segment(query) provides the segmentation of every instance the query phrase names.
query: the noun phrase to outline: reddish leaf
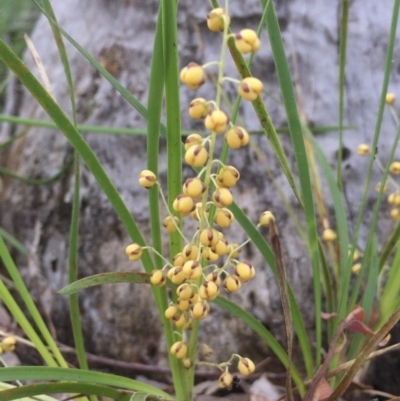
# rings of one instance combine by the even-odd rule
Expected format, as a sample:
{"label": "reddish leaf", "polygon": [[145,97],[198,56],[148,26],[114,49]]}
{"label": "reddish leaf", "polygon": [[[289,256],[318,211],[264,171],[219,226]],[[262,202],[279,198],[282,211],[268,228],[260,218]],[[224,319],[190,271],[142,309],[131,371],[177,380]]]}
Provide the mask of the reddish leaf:
{"label": "reddish leaf", "polygon": [[357,320],[350,322],[347,327],[347,329],[354,332],[358,332],[363,334],[367,334],[371,336],[373,336],[375,333],[366,325],[362,322]]}

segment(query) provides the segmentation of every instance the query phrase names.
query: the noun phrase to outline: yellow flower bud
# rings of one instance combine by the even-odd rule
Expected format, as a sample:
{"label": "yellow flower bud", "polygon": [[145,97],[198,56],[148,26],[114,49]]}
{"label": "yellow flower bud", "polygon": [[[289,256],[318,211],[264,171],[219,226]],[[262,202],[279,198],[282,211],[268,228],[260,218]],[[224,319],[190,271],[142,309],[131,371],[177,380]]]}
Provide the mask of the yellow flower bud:
{"label": "yellow flower bud", "polygon": [[178,341],[173,344],[170,349],[171,354],[175,355],[178,359],[181,359],[185,357],[187,353],[187,345],[182,341]]}
{"label": "yellow flower bud", "polygon": [[226,292],[230,293],[238,291],[241,287],[241,282],[238,276],[234,275],[228,275],[225,279],[223,283],[224,289],[225,287]]}
{"label": "yellow flower bud", "polygon": [[140,172],[139,184],[142,186],[148,189],[154,186],[157,180],[156,175],[152,172],[149,170],[144,170]]}
{"label": "yellow flower bud", "polygon": [[193,288],[189,283],[184,283],[179,286],[176,291],[177,296],[182,300],[188,300],[194,295]]}
{"label": "yellow flower bud", "polygon": [[217,271],[213,271],[213,272],[207,274],[205,279],[208,281],[213,281],[218,287],[221,283],[221,280],[219,275]]}
{"label": "yellow flower bud", "polygon": [[178,307],[181,311],[185,311],[189,310],[191,304],[190,304],[189,300],[178,299],[177,301]]}
{"label": "yellow flower bud", "polygon": [[240,176],[239,172],[235,167],[228,165],[229,166],[225,166],[221,169],[216,177],[216,182],[219,187],[229,188],[235,186],[237,182],[240,178]]}
{"label": "yellow flower bud", "polygon": [[189,148],[185,153],[185,160],[187,164],[191,166],[198,167],[204,166],[207,161],[208,157],[208,152],[206,148],[202,145],[194,145]]}
{"label": "yellow flower bud", "polygon": [[142,247],[138,244],[134,243],[126,247],[125,251],[130,261],[136,261],[140,259],[142,255]]}
{"label": "yellow flower bud", "polygon": [[16,344],[16,338],[11,336],[7,337],[6,337],[2,340],[0,345],[1,345],[2,350],[6,352],[10,352],[14,351]]}
{"label": "yellow flower bud", "polygon": [[180,317],[178,318],[180,319],[174,320],[175,325],[179,328],[184,326],[187,322],[187,319],[185,314],[183,312]]}
{"label": "yellow flower bud", "polygon": [[[181,312],[176,305],[171,305],[165,310],[164,314],[167,319],[176,320],[181,316]],[[175,317],[176,319],[173,318]]]}
{"label": "yellow flower bud", "polygon": [[256,78],[252,77],[247,77],[242,80],[239,85],[238,89],[239,95],[243,97],[243,99],[251,101],[254,101],[260,95],[263,90],[263,85],[261,81]]}
{"label": "yellow flower bud", "polygon": [[190,369],[192,366],[193,365],[192,361],[188,358],[184,358],[182,361],[183,365],[186,369]]}
{"label": "yellow flower bud", "polygon": [[229,26],[230,22],[230,20],[229,16],[225,14],[224,9],[220,8],[215,8],[208,14],[207,19],[207,25],[210,30],[216,32],[223,31],[225,23]]}
{"label": "yellow flower bud", "polygon": [[353,254],[353,261],[356,261],[362,257],[362,253],[357,249],[356,248]]}
{"label": "yellow flower bud", "polygon": [[255,31],[251,29],[244,29],[235,35],[235,43],[236,47],[242,54],[246,54],[252,52],[256,52],[260,47],[260,41]]}
{"label": "yellow flower bud", "polygon": [[329,242],[334,241],[337,237],[336,233],[331,229],[326,229],[323,231],[323,235],[322,237],[324,241]]}
{"label": "yellow flower bud", "polygon": [[203,140],[202,136],[196,133],[192,133],[194,134],[190,134],[186,139],[185,144],[185,149],[186,151],[191,147],[195,145],[201,145],[203,141]]}
{"label": "yellow flower bud", "polygon": [[237,258],[239,255],[241,251],[241,249],[237,243],[232,243],[228,245],[227,253],[229,253],[230,257],[233,258]]}
{"label": "yellow flower bud", "polygon": [[219,256],[218,254],[213,251],[210,247],[203,247],[202,250],[202,256],[205,260],[214,262],[218,260]]}
{"label": "yellow flower bud", "polygon": [[400,217],[400,209],[396,208],[395,208],[390,211],[390,215],[393,220],[398,220]]}
{"label": "yellow flower bud", "polygon": [[230,206],[233,202],[233,197],[229,189],[225,188],[218,188],[214,191],[213,195],[212,200],[213,198],[213,203],[219,208],[224,208],[222,207]]}
{"label": "yellow flower bud", "polygon": [[261,226],[263,226],[268,227],[270,223],[275,221],[275,218],[271,211],[266,211],[262,213],[259,219],[259,222]]}
{"label": "yellow flower bud", "polygon": [[219,291],[219,288],[214,281],[204,281],[200,287],[199,286],[199,291],[198,293],[200,298],[205,300],[209,300],[211,301],[215,299],[218,295]]}
{"label": "yellow flower bud", "polygon": [[181,194],[174,200],[173,205],[173,209],[181,214],[182,216],[186,216],[190,214],[195,208],[195,206],[192,198],[183,194]]}
{"label": "yellow flower bud", "polygon": [[183,265],[187,260],[181,251],[180,253],[176,254],[173,259],[173,263],[174,267],[182,267]]}
{"label": "yellow flower bud", "polygon": [[189,300],[189,302],[191,306],[200,301],[200,299],[198,295],[198,293],[195,293]]}
{"label": "yellow flower bud", "polygon": [[206,129],[216,132],[218,134],[220,134],[226,131],[229,122],[229,118],[228,117],[223,111],[219,110],[214,110],[212,111],[210,110],[205,119],[204,122]]}
{"label": "yellow flower bud", "polygon": [[230,390],[232,389],[233,381],[233,376],[228,372],[230,371],[226,371],[222,373],[218,380],[218,385],[220,388],[224,388],[228,390]]}
{"label": "yellow flower bud", "polygon": [[191,308],[191,314],[193,319],[204,319],[208,314],[210,308],[209,307],[208,303],[205,301],[201,301],[193,304]]}
{"label": "yellow flower bud", "polygon": [[166,278],[164,275],[162,270],[153,270],[151,273],[150,280],[151,284],[161,287],[164,285],[165,285],[166,279]]}
{"label": "yellow flower bud", "polygon": [[199,198],[202,196],[206,189],[206,185],[205,184],[200,178],[196,177],[192,178],[188,178],[183,185],[183,194],[187,195],[194,199]]}
{"label": "yellow flower bud", "polygon": [[224,239],[220,239],[216,245],[212,247],[213,252],[220,256],[225,255],[228,253],[228,242]]}
{"label": "yellow flower bud", "polygon": [[395,193],[393,200],[393,205],[396,206],[400,206],[400,193]]}
{"label": "yellow flower bud", "polygon": [[175,216],[168,216],[164,219],[163,224],[164,228],[165,227],[169,234],[177,231],[177,227],[179,226],[179,219]]}
{"label": "yellow flower bud", "polygon": [[214,217],[214,222],[223,228],[226,228],[230,226],[234,220],[234,216],[232,212],[228,209],[224,208],[220,208],[218,209],[217,209],[215,214]]}
{"label": "yellow flower bud", "polygon": [[395,97],[396,98],[394,93],[387,93],[386,96],[385,100],[386,104],[391,105],[393,105],[395,101]]}
{"label": "yellow flower bud", "polygon": [[202,272],[202,268],[201,264],[197,261],[194,261],[190,260],[186,262],[185,263],[182,269],[185,276],[187,278],[191,280],[196,280],[201,276]]}
{"label": "yellow flower bud", "polygon": [[202,66],[198,65],[197,63],[191,62],[186,67],[181,70],[180,77],[181,81],[186,84],[189,89],[197,89],[201,86],[206,82],[206,77],[205,72]]}
{"label": "yellow flower bud", "polygon": [[255,276],[255,270],[251,263],[247,261],[243,261],[245,262],[239,262],[236,266],[234,274],[239,277],[239,280],[243,283],[245,283]]}
{"label": "yellow flower bud", "polygon": [[233,128],[232,128],[226,133],[225,138],[226,142],[227,142],[229,147],[233,149],[238,149],[245,146],[249,143],[249,135],[247,131],[243,128],[241,127],[235,127]]}
{"label": "yellow flower bud", "polygon": [[183,248],[182,253],[186,260],[197,260],[199,255],[199,249],[197,245],[190,243]]}
{"label": "yellow flower bud", "polygon": [[209,106],[206,100],[202,98],[197,98],[193,100],[192,100],[190,104],[189,112],[190,116],[194,119],[204,119],[207,115],[209,110]]}
{"label": "yellow flower bud", "polygon": [[392,162],[389,168],[390,173],[394,174],[395,175],[399,175],[400,173],[400,161],[394,161],[396,162]]}
{"label": "yellow flower bud", "polygon": [[370,149],[369,145],[365,144],[360,144],[357,149],[357,151],[358,155],[363,156],[367,155],[370,151]]}
{"label": "yellow flower bud", "polygon": [[199,239],[201,244],[206,247],[211,247],[217,244],[219,240],[219,238],[218,231],[210,227],[206,228],[201,231]]}
{"label": "yellow flower bud", "polygon": [[173,267],[168,273],[168,277],[173,283],[178,285],[184,283],[182,282],[186,281],[186,276],[183,271],[183,267]]}
{"label": "yellow flower bud", "polygon": [[358,275],[360,271],[362,266],[361,263],[357,263],[352,266],[352,270],[353,274]]}
{"label": "yellow flower bud", "polygon": [[240,373],[247,376],[248,375],[249,375],[255,371],[255,366],[253,362],[248,358],[240,358],[239,362],[237,367]]}

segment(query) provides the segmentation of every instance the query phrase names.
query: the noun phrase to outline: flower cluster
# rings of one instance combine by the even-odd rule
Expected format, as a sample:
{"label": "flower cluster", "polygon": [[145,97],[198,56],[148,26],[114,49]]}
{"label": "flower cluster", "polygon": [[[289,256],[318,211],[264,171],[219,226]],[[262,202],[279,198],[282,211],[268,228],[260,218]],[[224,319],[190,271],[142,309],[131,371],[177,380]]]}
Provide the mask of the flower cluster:
{"label": "flower cluster", "polygon": [[[229,228],[236,218],[229,208],[233,202],[232,189],[240,179],[240,173],[234,166],[224,164],[220,159],[214,159],[214,150],[217,137],[223,135],[229,148],[236,150],[249,144],[249,134],[245,128],[232,124],[229,117],[220,107],[220,88],[225,79],[233,80],[223,76],[223,56],[220,61],[202,66],[194,62],[190,63],[180,71],[180,79],[189,89],[196,90],[207,81],[205,70],[208,65],[219,64],[219,76],[216,100],[196,98],[189,103],[189,115],[194,119],[201,119],[210,135],[204,136],[192,132],[186,139],[184,161],[199,172],[183,181],[182,192],[172,202],[172,211],[166,206],[168,214],[162,223],[168,233],[178,232],[185,242],[184,247],[167,262],[162,270],[155,270],[151,273],[150,282],[156,286],[164,286],[168,281],[176,293],[164,314],[177,328],[179,339],[170,347],[170,353],[180,360],[186,368],[190,368],[197,362],[189,352],[186,337],[194,322],[206,318],[210,312],[210,304],[219,294],[222,289],[227,293],[234,293],[255,276],[256,270],[250,261],[239,259],[241,249],[248,241],[242,244],[230,243],[221,230]],[[250,29],[244,29],[236,34],[228,35],[227,30],[230,20],[224,9],[218,8],[211,11],[206,19],[210,30],[223,33],[223,46],[227,46],[227,39],[233,37],[237,49],[244,54],[257,51],[261,44],[256,32]],[[218,384],[224,388],[231,388],[235,380],[228,369],[233,359],[238,358],[237,370],[244,375],[250,375],[255,369],[254,363],[249,359],[233,353],[229,361],[215,365],[223,371]],[[254,101],[261,94],[263,87],[261,81],[253,77],[247,77],[238,82],[238,94],[245,100]],[[178,216],[198,221],[198,227],[190,241],[186,239],[180,228]],[[165,200],[155,174],[147,169],[140,174],[139,183],[147,189],[157,185],[163,200]],[[137,244],[130,244],[126,249],[126,253],[131,262],[141,258],[144,247]],[[260,218],[260,225],[267,226],[274,217],[270,212],[265,212]]]}

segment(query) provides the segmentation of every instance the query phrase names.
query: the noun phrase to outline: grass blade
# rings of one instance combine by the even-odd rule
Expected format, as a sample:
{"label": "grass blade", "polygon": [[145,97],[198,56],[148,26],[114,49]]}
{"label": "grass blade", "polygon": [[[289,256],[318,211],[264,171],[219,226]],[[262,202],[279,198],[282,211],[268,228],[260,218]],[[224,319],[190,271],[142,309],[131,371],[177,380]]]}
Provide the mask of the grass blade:
{"label": "grass blade", "polygon": [[[318,244],[314,206],[308,163],[299,115],[298,114],[295,95],[288,63],[283,43],[278,21],[273,3],[271,1],[267,15],[267,23],[266,23],[280,87],[288,121],[289,129],[299,177],[302,197],[307,226],[309,242],[309,249],[313,273],[315,309],[316,341],[316,366],[320,364],[322,342],[321,319],[321,290],[320,267]],[[266,3],[266,0],[260,0],[263,7]]]}
{"label": "grass blade", "polygon": [[36,397],[43,394],[72,393],[86,395],[96,395],[105,397],[120,401],[129,401],[131,395],[106,386],[96,384],[80,383],[71,383],[61,382],[59,383],[43,383],[23,386],[1,391],[0,394],[0,401],[22,400],[25,397]]}
{"label": "grass blade", "polygon": [[29,254],[29,250],[19,241],[13,236],[7,232],[7,231],[2,228],[0,228],[0,236],[2,236],[5,241],[6,241],[16,249],[20,252],[24,254],[24,255],[28,255]]}
{"label": "grass blade", "polygon": [[150,274],[146,273],[124,272],[110,272],[108,273],[102,273],[94,275],[81,279],[70,284],[65,287],[59,291],[59,294],[64,295],[69,295],[74,294],[84,289],[99,285],[115,283],[121,283],[125,282],[138,283],[142,284],[143,283],[150,284]]}
{"label": "grass blade", "polygon": [[66,173],[73,163],[73,158],[66,163],[64,165],[56,174],[50,177],[42,179],[32,179],[20,176],[12,171],[2,167],[0,167],[0,176],[2,175],[30,185],[35,185],[37,186],[50,184],[58,179],[65,173]]}
{"label": "grass blade", "polygon": [[342,165],[343,135],[344,104],[345,80],[346,53],[347,47],[348,22],[349,18],[349,0],[342,0],[341,3],[340,35],[339,54],[339,140],[337,170],[337,182],[340,190],[342,187]]}
{"label": "grass blade", "polygon": [[[41,334],[48,345],[59,365],[64,367],[68,366],[38,310],[32,299],[26,286],[23,281],[17,268],[4,242],[2,237],[0,237],[0,256],[19,293]],[[32,340],[38,348],[43,357],[50,366],[54,366],[55,362],[51,355],[43,345],[42,341],[38,337],[7,289],[4,284],[0,282],[2,287],[1,296],[13,315],[24,330],[28,330],[27,335],[31,336]]]}
{"label": "grass blade", "polygon": [[169,400],[173,400],[171,396],[163,391],[151,385],[120,376],[98,372],[84,370],[46,367],[32,366],[24,367],[9,367],[4,369],[0,369],[0,380],[3,381],[23,380],[42,381],[50,380],[55,381],[72,381],[80,383],[93,384],[97,384],[146,393]]}

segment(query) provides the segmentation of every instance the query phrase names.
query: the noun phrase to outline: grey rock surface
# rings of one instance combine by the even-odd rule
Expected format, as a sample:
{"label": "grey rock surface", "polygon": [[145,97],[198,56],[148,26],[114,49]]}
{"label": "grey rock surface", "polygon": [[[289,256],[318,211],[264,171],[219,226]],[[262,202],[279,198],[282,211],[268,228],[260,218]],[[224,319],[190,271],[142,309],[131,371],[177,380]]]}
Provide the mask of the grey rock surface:
{"label": "grey rock surface", "polygon": [[[3,179],[1,224],[34,252],[36,263],[16,255],[20,270],[27,280],[39,277],[52,292],[51,297],[37,290],[36,299],[42,302],[61,342],[71,342],[66,299],[55,293],[67,284],[68,235],[74,177],[70,172],[51,184],[38,187]],[[360,201],[368,161],[356,155],[358,143],[372,141],[382,81],[392,4],[389,0],[379,2],[355,0],[351,2],[346,77],[345,124],[356,125],[357,129],[344,131],[344,188],[350,223],[353,228]],[[65,2],[57,0],[53,3],[60,25],[137,97],[146,104],[153,37],[158,2],[72,0]],[[276,6],[291,68],[297,89],[299,106],[311,126],[338,125],[338,63],[340,2],[306,1],[278,1]],[[124,284],[98,287],[81,293],[83,324],[88,351],[127,361],[157,362],[165,356],[161,330],[151,298],[150,289],[145,286]],[[263,210],[271,209],[276,215],[290,277],[311,338],[313,329],[313,304],[311,271],[304,247],[273,184],[252,149],[248,147],[232,154],[230,160],[241,172],[242,178],[234,193],[236,202],[242,206],[253,222]],[[82,174],[81,216],[79,268],[82,277],[102,272],[140,269],[138,264],[133,265],[126,260],[124,250],[129,241],[123,226],[89,171],[84,166]],[[70,44],[66,43],[74,80],[79,123],[120,127],[145,128],[146,122],[122,97]],[[84,135],[115,184],[146,237],[149,238],[147,194],[136,182],[140,172],[145,166],[145,139],[141,137],[112,136],[89,133]],[[20,175],[32,178],[45,178],[56,174],[72,156],[72,149],[60,131],[32,127],[26,136],[16,142],[2,158],[2,163]],[[252,260],[257,269],[257,280],[245,285],[240,293],[232,297],[264,323],[281,342],[285,337],[277,287],[270,270],[256,250],[250,246],[245,248],[244,258]],[[204,63],[217,59],[220,51],[220,36],[207,30],[205,19],[209,9],[207,1],[180,1],[178,10],[180,60],[182,67],[191,61]],[[216,358],[221,359],[237,351],[259,361],[268,354],[267,348],[249,329],[226,313],[215,308],[214,317],[204,321],[201,337],[215,348]],[[54,97],[69,116],[70,108],[64,74],[47,20],[40,17],[32,37],[49,78]],[[280,98],[275,68],[266,32],[261,35],[262,48],[255,58],[252,74],[263,79],[266,91]],[[256,29],[261,13],[259,1],[230,1],[231,26],[234,32],[246,27]],[[265,137],[257,136],[254,141],[261,151],[278,186],[297,212],[299,207],[282,173]],[[16,110],[19,116],[43,119],[47,116],[23,89],[19,97],[10,95],[6,111]],[[187,112],[189,101],[195,97],[212,97],[215,89],[210,81],[196,92],[181,87],[182,124],[184,129],[202,129],[201,125],[189,119]],[[385,111],[378,157],[385,162],[397,129],[390,113]],[[329,132],[317,137],[332,166],[337,163],[338,132]],[[276,128],[287,126],[284,108],[264,93],[263,97]],[[259,124],[250,103],[242,102],[240,116],[248,130],[260,130]],[[386,210],[378,228],[378,238],[385,239],[393,227]],[[400,79],[400,58],[394,57],[390,87],[395,93]],[[247,236],[237,226],[225,232],[228,239],[243,243]],[[376,197],[372,187],[364,222],[368,226]],[[288,136],[282,136],[283,145],[295,171],[295,165]],[[224,88],[228,100],[233,101],[236,95],[235,85],[227,82]],[[163,150],[160,156],[160,178],[166,178],[166,157]],[[2,141],[19,131],[9,126],[3,126]],[[237,77],[233,63],[228,57],[226,75]],[[38,73],[30,55],[26,54],[25,59],[29,69]],[[362,250],[368,233],[364,229],[359,245]],[[373,188],[380,179],[378,168],[373,175]],[[32,263],[37,269],[27,269]],[[396,44],[395,55],[400,53]]]}

